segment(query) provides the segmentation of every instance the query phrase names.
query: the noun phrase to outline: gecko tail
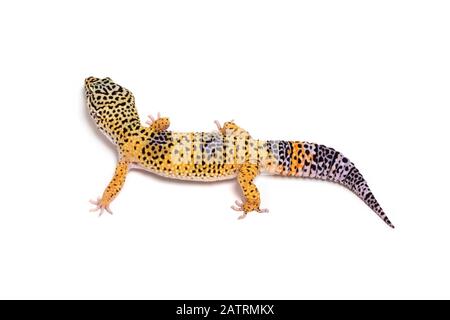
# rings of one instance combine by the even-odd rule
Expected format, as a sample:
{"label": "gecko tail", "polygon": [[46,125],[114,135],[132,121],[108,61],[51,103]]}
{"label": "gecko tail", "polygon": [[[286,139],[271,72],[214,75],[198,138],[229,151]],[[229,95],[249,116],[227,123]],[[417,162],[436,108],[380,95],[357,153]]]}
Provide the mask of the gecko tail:
{"label": "gecko tail", "polygon": [[321,145],[316,145],[315,152],[316,150],[315,160],[311,163],[316,162],[316,171],[314,174],[311,166],[308,174],[309,176],[338,183],[344,186],[353,192],[362,200],[391,228],[396,228],[394,226],[387,216],[379,203],[370,189],[368,184],[356,166],[347,158],[341,153],[331,148]]}
{"label": "gecko tail", "polygon": [[368,205],[388,226],[394,229],[395,227],[389,219],[382,208],[372,192],[369,187],[362,175],[356,167],[352,163],[350,164],[354,166],[342,181],[336,181],[345,186],[352,191]]}
{"label": "gecko tail", "polygon": [[290,176],[305,177],[319,179],[335,182],[344,186],[353,192],[362,200],[391,228],[395,228],[376,199],[363,176],[353,163],[341,153],[331,148],[321,145],[313,143],[294,141],[268,141],[269,151],[278,159],[278,167],[270,173],[286,176]]}

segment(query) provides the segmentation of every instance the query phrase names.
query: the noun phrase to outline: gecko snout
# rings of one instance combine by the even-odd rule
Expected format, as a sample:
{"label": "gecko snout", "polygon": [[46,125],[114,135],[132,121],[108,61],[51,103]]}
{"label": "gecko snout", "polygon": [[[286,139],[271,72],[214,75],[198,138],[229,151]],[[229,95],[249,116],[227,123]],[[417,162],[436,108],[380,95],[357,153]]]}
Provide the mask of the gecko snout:
{"label": "gecko snout", "polygon": [[86,78],[85,81],[85,85],[87,85],[96,81],[100,79],[91,76],[91,77]]}

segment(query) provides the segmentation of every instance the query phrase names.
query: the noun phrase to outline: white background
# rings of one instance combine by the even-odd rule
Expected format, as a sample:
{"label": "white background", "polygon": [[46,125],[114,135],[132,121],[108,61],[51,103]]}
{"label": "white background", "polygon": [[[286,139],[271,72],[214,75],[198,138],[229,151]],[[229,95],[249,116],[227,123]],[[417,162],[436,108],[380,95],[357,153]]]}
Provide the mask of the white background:
{"label": "white background", "polygon": [[[286,298],[450,298],[450,242],[448,112],[450,97],[450,6],[448,1],[236,1],[72,1],[25,1],[3,2],[0,6],[1,167],[0,242],[0,298],[246,298],[259,299]],[[160,111],[171,118],[173,131],[213,131],[213,120],[234,120],[259,139],[297,139],[326,144],[346,154],[360,169],[397,229],[391,231],[355,194],[335,184],[309,180],[268,177],[257,178],[264,206],[271,210],[270,214],[253,214],[241,222],[229,207],[240,194],[235,181],[207,184],[168,181],[143,172],[131,171],[122,192],[111,206],[115,214],[99,218],[89,211],[88,199],[100,196],[110,179],[116,163],[115,149],[97,132],[87,115],[83,94],[83,79],[88,76],[110,77],[134,92],[141,117]]]}

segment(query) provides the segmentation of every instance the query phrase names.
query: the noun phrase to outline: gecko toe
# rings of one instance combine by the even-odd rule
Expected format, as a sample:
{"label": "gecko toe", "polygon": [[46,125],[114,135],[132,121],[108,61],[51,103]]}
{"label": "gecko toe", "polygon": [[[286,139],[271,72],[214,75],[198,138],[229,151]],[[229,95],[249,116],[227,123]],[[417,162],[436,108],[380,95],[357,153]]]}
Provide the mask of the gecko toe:
{"label": "gecko toe", "polygon": [[108,213],[112,215],[113,213],[109,206],[106,206],[105,209]]}
{"label": "gecko toe", "polygon": [[246,215],[248,214],[244,213],[238,217],[238,220],[242,220],[246,218],[248,216]]}

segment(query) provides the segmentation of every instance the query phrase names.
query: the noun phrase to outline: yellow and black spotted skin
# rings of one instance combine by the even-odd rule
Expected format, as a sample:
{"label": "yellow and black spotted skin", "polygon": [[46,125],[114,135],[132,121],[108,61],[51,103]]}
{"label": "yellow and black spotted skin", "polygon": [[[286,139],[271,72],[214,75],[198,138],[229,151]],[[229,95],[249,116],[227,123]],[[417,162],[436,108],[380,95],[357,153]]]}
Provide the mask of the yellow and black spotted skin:
{"label": "yellow and black spotted skin", "polygon": [[260,209],[260,194],[254,182],[255,177],[262,173],[322,179],[342,184],[355,193],[381,218],[391,227],[393,226],[378,203],[358,169],[345,157],[339,152],[319,144],[296,141],[270,141],[254,140],[249,133],[232,122],[227,122],[222,126],[218,124],[218,131],[210,132],[190,132],[184,133],[169,131],[170,122],[168,118],[152,119],[148,126],[142,126],[136,109],[134,96],[130,91],[108,78],[101,79],[90,77],[85,80],[85,89],[89,113],[97,126],[118,148],[119,159],[113,178],[100,198],[91,201],[95,206],[94,210],[106,210],[111,213],[109,206],[123,186],[128,171],[132,168],[140,168],[169,178],[209,182],[227,179],[237,179],[243,194],[242,202],[238,201],[232,208],[243,213],[240,218],[253,211],[266,213],[267,209]]}

